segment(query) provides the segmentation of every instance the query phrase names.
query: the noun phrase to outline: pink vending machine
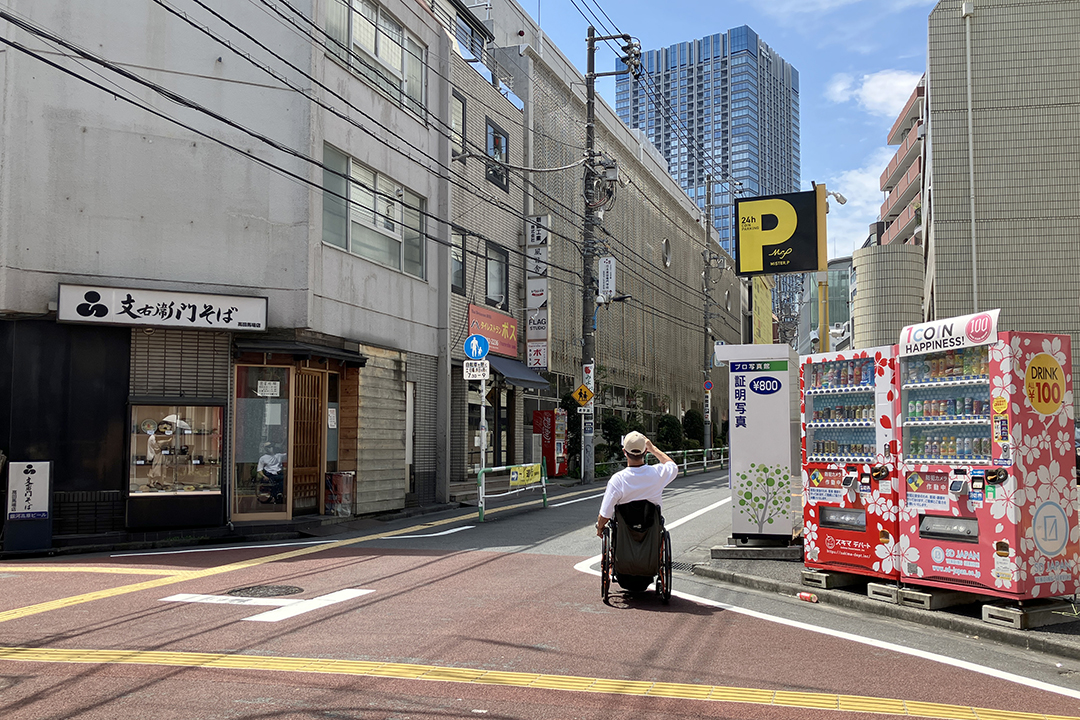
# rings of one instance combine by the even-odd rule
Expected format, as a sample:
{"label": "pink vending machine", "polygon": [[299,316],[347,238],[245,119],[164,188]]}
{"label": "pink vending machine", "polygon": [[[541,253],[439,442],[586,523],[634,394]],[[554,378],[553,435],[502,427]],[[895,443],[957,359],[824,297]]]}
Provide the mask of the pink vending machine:
{"label": "pink vending machine", "polygon": [[896,346],[801,356],[803,466],[802,471],[805,566],[812,568],[894,579],[899,577],[899,569],[894,562],[894,548],[898,541],[897,413],[899,405],[896,381]]}
{"label": "pink vending machine", "polygon": [[1077,521],[1070,336],[997,331],[998,310],[904,327],[899,342],[903,447],[900,490],[900,544],[897,550],[903,581],[1019,600],[1072,595],[1080,589],[1080,532]]}
{"label": "pink vending machine", "polygon": [[566,447],[567,411],[560,409],[533,412],[533,432],[541,436],[542,455],[546,464],[547,477],[556,477],[565,475],[568,471],[568,456]]}

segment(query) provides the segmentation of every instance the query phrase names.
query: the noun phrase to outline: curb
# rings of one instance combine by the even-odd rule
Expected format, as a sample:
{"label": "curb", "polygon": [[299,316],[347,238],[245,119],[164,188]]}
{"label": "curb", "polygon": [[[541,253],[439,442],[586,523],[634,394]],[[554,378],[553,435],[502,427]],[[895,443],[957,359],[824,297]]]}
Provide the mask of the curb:
{"label": "curb", "polygon": [[981,640],[989,640],[1032,651],[1050,654],[1072,659],[1080,659],[1080,647],[1041,635],[1033,635],[1031,631],[1022,631],[989,624],[982,621],[953,615],[939,611],[920,610],[875,600],[845,591],[818,589],[772,579],[748,575],[704,565],[695,565],[691,571],[695,575],[742,587],[794,597],[800,592],[811,591],[817,595],[820,604],[830,605],[874,614],[958,633]]}

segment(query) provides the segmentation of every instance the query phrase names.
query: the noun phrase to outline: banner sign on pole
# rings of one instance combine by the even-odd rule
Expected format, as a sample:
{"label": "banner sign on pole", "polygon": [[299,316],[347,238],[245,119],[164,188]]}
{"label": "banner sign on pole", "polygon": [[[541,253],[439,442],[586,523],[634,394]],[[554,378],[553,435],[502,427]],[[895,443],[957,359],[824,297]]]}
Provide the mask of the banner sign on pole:
{"label": "banner sign on pole", "polygon": [[526,240],[526,256],[525,260],[527,324],[526,335],[526,365],[533,370],[546,370],[548,366],[548,355],[550,332],[548,310],[548,256],[549,230],[551,220],[550,215],[526,216],[525,236]]}
{"label": "banner sign on pole", "polygon": [[614,295],[616,291],[616,283],[615,279],[616,263],[615,258],[610,256],[604,256],[599,259],[599,294],[606,297],[610,297]]}

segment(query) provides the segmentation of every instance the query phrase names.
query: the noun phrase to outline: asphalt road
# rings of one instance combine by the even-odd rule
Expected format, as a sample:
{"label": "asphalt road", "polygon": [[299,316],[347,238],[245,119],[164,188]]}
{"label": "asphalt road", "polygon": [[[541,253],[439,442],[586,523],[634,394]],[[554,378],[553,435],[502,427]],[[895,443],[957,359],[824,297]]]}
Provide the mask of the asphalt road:
{"label": "asphalt road", "polygon": [[[576,488],[554,495],[547,509],[492,507],[481,524],[474,512],[458,511],[384,524],[356,523],[349,532],[319,541],[0,563],[0,717],[7,718],[632,718],[837,718],[926,717],[1012,720],[1080,715],[1080,669],[1075,662],[905,623],[800,602],[792,598],[725,587],[677,569],[672,604],[665,606],[652,594],[629,596],[616,592],[607,605],[601,601],[596,561],[601,547],[593,528],[602,488]],[[731,523],[722,473],[679,478],[665,495],[664,515],[672,532],[676,568],[703,561]],[[277,586],[270,597],[228,594],[252,586]]]}

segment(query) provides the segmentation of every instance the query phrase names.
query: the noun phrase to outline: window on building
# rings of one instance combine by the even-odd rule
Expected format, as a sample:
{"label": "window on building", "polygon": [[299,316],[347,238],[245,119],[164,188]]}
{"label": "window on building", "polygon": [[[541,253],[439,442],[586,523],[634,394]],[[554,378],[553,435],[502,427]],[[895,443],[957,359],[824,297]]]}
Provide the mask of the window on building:
{"label": "window on building", "polygon": [[465,128],[466,108],[466,100],[457,90],[453,90],[451,101],[451,120],[452,124],[450,137],[452,155],[462,155],[465,151],[465,140],[466,132]]}
{"label": "window on building", "polygon": [[324,147],[323,241],[365,258],[422,279],[426,278],[425,199],[386,176],[370,169],[328,145]]}
{"label": "window on building", "polygon": [[465,254],[465,244],[466,236],[464,232],[456,230],[452,230],[451,235],[451,286],[453,291],[460,294],[465,294],[465,279],[466,275]]}
{"label": "window on building", "polygon": [[509,293],[509,260],[508,251],[494,244],[488,243],[486,253],[486,304],[500,309],[504,311],[508,311],[509,305],[508,299]]}
{"label": "window on building", "polygon": [[418,114],[423,115],[425,104],[424,78],[426,63],[426,49],[419,41],[381,7],[370,0],[352,0],[351,5],[345,0],[330,0],[327,11],[327,49],[334,55],[392,100]]}
{"label": "window on building", "polygon": [[498,162],[488,162],[486,173],[487,180],[508,192],[509,188],[509,176],[507,168],[501,164],[509,162],[508,143],[508,134],[488,118],[487,123],[487,139],[486,150],[489,157]]}

